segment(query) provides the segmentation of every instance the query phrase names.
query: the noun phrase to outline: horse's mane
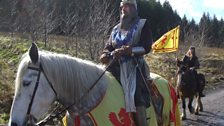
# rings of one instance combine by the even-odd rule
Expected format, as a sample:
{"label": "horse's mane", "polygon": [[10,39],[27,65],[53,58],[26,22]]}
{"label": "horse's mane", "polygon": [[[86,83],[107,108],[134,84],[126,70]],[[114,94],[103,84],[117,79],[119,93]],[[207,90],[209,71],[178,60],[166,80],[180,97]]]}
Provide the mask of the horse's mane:
{"label": "horse's mane", "polygon": [[[76,101],[81,98],[99,77],[103,72],[105,68],[101,65],[97,65],[90,61],[84,60],[66,55],[43,51],[39,51],[39,60],[49,80],[53,85],[59,96],[58,99],[64,101],[62,102],[68,103]],[[103,76],[93,89],[89,94],[88,97],[95,97],[92,99],[98,99],[104,93],[105,93],[106,86],[107,76]],[[18,83],[22,80],[20,78],[22,77],[24,72],[27,68],[28,64],[30,63],[30,59],[28,54],[27,53],[23,55],[23,56],[18,69],[16,82],[17,84],[16,89],[18,90],[19,87]],[[68,100],[69,97],[69,102]]]}
{"label": "horse's mane", "polygon": [[29,64],[30,60],[28,56],[28,53],[26,53],[22,55],[19,66],[18,67],[18,68],[15,81],[15,94],[17,94],[21,86],[22,82],[22,77],[24,74],[24,73],[26,70]]}

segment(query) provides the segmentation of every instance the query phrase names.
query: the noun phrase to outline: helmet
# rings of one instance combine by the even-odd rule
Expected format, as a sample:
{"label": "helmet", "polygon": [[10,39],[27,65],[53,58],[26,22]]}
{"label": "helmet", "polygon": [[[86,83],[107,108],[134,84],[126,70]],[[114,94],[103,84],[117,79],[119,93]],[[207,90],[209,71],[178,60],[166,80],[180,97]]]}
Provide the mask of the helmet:
{"label": "helmet", "polygon": [[121,8],[124,4],[128,3],[129,4],[133,4],[137,10],[137,4],[136,0],[123,0],[120,2],[120,6]]}

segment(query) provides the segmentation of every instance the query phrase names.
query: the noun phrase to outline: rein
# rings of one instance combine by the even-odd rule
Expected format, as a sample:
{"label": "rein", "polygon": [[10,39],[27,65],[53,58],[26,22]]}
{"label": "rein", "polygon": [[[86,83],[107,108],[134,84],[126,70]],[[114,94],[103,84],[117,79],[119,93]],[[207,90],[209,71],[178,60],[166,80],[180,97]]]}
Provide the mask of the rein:
{"label": "rein", "polygon": [[[81,102],[81,99],[87,95],[97,84],[100,79],[101,79],[108,69],[114,62],[115,60],[113,59],[106,67],[105,69],[92,85],[84,94],[84,95],[80,97],[80,98],[77,103],[76,101],[63,109],[57,113],[53,115],[49,114],[46,118],[35,124],[37,126],[43,126],[49,121],[53,119],[58,117],[67,110],[74,105],[76,105],[76,104]],[[39,72],[38,75],[36,83],[32,97],[28,108],[27,115],[30,115],[30,113],[32,106],[33,102],[36,92],[37,88],[38,88],[40,76],[40,75],[42,71],[47,80],[50,86],[54,92],[57,98],[57,94],[54,88],[53,87],[52,83],[49,81],[45,73],[41,64],[40,63],[40,67],[38,68],[32,67],[28,67],[28,69],[30,69],[35,70]],[[55,111],[56,111],[57,108],[56,108],[52,113]]]}

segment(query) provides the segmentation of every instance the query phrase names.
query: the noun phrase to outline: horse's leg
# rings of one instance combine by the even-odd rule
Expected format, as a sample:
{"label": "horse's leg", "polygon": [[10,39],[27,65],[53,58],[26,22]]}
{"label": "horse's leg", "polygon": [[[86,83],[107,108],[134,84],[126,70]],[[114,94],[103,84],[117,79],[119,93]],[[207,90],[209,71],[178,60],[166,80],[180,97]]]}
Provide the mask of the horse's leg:
{"label": "horse's leg", "polygon": [[189,96],[189,100],[188,107],[189,111],[192,115],[194,113],[194,109],[192,105],[192,104],[194,97],[194,96],[190,97]]}
{"label": "horse's leg", "polygon": [[203,109],[203,105],[201,100],[201,96],[199,99],[199,111],[201,111],[202,113]]}
{"label": "horse's leg", "polygon": [[198,115],[199,113],[199,111],[203,111],[203,106],[201,100],[201,98],[198,94],[196,101],[195,115]]}
{"label": "horse's leg", "polygon": [[186,105],[185,98],[181,98],[182,104],[182,112],[181,119],[184,120],[186,119]]}
{"label": "horse's leg", "polygon": [[199,113],[199,103],[200,105],[199,101],[200,97],[198,94],[196,97],[196,104],[195,111],[195,115],[198,115]]}

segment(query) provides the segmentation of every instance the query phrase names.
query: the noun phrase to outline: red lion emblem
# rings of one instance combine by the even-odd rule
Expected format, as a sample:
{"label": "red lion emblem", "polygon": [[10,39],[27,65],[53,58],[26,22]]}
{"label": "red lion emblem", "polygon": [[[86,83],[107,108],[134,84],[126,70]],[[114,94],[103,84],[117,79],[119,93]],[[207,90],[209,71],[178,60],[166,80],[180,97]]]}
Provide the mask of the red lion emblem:
{"label": "red lion emblem", "polygon": [[127,112],[126,112],[124,108],[121,108],[119,114],[118,112],[118,117],[117,117],[116,113],[112,112],[109,114],[109,118],[113,125],[116,126],[135,126],[135,125],[132,120],[131,114],[130,114]]}

